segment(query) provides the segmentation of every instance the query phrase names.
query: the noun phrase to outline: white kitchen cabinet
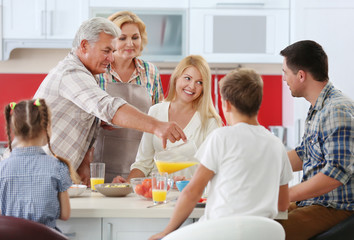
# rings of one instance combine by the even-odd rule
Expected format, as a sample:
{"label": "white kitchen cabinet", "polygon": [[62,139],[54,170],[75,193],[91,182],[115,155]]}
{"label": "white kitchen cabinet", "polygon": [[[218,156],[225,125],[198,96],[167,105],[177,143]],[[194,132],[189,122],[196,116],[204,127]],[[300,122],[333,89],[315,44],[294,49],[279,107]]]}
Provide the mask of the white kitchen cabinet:
{"label": "white kitchen cabinet", "polygon": [[354,29],[353,25],[354,21],[354,1],[350,0],[338,0],[334,1],[328,0],[293,0],[291,3],[291,42],[295,42],[299,40],[308,39],[313,40],[322,45],[328,56],[329,66],[329,77],[336,87],[337,87],[350,97],[354,99],[354,81],[352,81],[351,70],[353,66],[352,61],[352,53],[354,53]]}
{"label": "white kitchen cabinet", "polygon": [[279,55],[279,51],[289,44],[289,1],[278,0],[230,1],[207,1],[207,2],[191,0],[190,17],[189,52],[192,54],[199,54],[204,56],[208,62],[269,63],[279,63],[283,60]]}
{"label": "white kitchen cabinet", "polygon": [[78,28],[84,20],[88,19],[89,10],[88,7],[88,0],[7,0],[3,0],[3,19],[2,23],[3,27],[4,51],[4,59],[8,58],[11,51],[15,48],[71,48],[72,41]]}
{"label": "white kitchen cabinet", "polygon": [[3,49],[2,42],[3,34],[2,27],[3,29],[2,19],[2,15],[3,15],[2,11],[3,7],[3,3],[2,1],[4,0],[0,0],[0,62],[3,58],[3,53],[2,55]]}
{"label": "white kitchen cabinet", "polygon": [[118,0],[89,0],[90,4],[89,2],[90,7],[94,8],[101,7],[116,7],[123,8],[126,10],[130,10],[131,8],[138,9],[163,9],[161,8],[169,9],[173,8],[177,9],[184,8],[188,8],[189,4],[189,0],[181,0],[177,1],[173,0],[154,0],[150,1],[142,0],[132,0],[128,1]]}
{"label": "white kitchen cabinet", "polygon": [[[102,226],[102,240],[119,240],[123,239],[136,240],[147,239],[154,234],[160,232],[167,226],[169,219],[165,218],[161,219],[162,218],[130,218],[132,219],[126,218],[104,218]],[[187,219],[182,226],[184,226],[192,223],[194,219]]]}
{"label": "white kitchen cabinet", "polygon": [[[352,53],[354,53],[354,33],[353,29],[354,17],[354,1],[350,0],[291,0],[291,17],[290,21],[291,37],[291,44],[300,40],[313,40],[319,43],[324,49],[328,56],[329,68],[329,79],[335,86],[352,99],[354,99],[354,82],[352,78],[351,70],[353,66],[352,61]],[[305,99],[295,99],[288,96],[283,105],[283,109],[293,116],[291,121],[289,120],[287,124],[290,132],[288,142],[292,142],[296,146],[303,134],[304,124],[308,109],[310,105]],[[283,93],[290,95],[290,91]]]}
{"label": "white kitchen cabinet", "polygon": [[3,23],[4,27],[3,32],[3,36],[6,40],[10,38],[15,39],[73,39],[77,29],[83,21],[88,18],[88,4],[87,0],[8,0],[3,0]]}
{"label": "white kitchen cabinet", "polygon": [[46,0],[3,0],[3,38],[24,38],[28,39],[39,38],[45,38],[45,29],[42,24],[45,24],[44,16],[45,18],[45,6]]}
{"label": "white kitchen cabinet", "polygon": [[102,218],[71,218],[67,221],[65,221],[57,220],[57,226],[63,233],[65,235],[70,239],[68,240],[100,240],[101,238],[102,222]]}

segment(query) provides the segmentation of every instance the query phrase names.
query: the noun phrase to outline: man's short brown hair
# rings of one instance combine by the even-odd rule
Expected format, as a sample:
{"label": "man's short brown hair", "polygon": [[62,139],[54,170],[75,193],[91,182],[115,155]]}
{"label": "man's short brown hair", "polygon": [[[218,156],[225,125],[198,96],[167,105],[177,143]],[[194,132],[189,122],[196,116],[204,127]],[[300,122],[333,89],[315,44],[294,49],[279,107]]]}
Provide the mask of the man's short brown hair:
{"label": "man's short brown hair", "polygon": [[219,83],[221,90],[221,95],[223,99],[228,101],[241,113],[248,116],[254,116],[258,114],[259,109],[261,105],[263,93],[263,82],[260,76],[252,69],[241,68],[232,71],[225,76]]}

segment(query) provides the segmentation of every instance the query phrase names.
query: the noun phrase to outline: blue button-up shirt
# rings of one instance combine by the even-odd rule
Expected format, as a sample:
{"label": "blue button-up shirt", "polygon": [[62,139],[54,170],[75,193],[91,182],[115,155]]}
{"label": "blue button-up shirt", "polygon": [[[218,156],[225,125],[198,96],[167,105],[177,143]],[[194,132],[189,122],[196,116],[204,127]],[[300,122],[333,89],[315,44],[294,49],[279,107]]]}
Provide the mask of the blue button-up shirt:
{"label": "blue button-up shirt", "polygon": [[58,192],[66,191],[70,187],[72,183],[67,165],[55,158],[46,154],[41,147],[23,147],[13,149],[10,157],[0,162],[0,202],[1,212],[3,215],[24,218],[41,223],[53,228],[56,228],[56,220],[60,215],[60,206],[58,196]]}
{"label": "blue button-up shirt", "polygon": [[353,171],[354,165],[354,101],[345,96],[329,82],[328,82],[320,94],[314,106],[309,109],[305,125],[305,133],[300,146],[296,148],[296,152],[303,162],[303,182],[308,180],[320,172],[330,177],[339,181],[343,184],[337,188],[323,195],[298,202],[298,206],[303,206],[316,204],[337,209],[354,210],[353,196],[354,190]]}

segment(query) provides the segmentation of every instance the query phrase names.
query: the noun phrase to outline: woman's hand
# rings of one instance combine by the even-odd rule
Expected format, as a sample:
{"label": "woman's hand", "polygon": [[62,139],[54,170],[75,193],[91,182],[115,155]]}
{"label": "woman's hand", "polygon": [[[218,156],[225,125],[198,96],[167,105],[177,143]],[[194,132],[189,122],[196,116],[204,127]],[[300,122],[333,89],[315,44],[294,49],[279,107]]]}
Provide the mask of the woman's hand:
{"label": "woman's hand", "polygon": [[124,178],[120,176],[116,176],[113,180],[112,183],[126,183],[127,182]]}
{"label": "woman's hand", "polygon": [[178,181],[182,181],[186,180],[186,177],[184,176],[175,176],[173,177],[174,183],[173,188],[176,189],[177,188],[176,183]]}

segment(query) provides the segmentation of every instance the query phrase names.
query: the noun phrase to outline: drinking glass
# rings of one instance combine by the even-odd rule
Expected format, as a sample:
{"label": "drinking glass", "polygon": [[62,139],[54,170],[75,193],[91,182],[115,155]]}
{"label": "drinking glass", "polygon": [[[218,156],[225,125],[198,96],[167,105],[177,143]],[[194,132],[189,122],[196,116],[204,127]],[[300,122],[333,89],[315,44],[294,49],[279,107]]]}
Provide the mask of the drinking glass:
{"label": "drinking glass", "polygon": [[91,176],[90,180],[91,184],[91,189],[92,191],[96,191],[95,186],[97,184],[102,184],[104,183],[105,171],[105,163],[99,163],[95,162],[97,163],[90,163],[90,172]]}
{"label": "drinking glass", "polygon": [[166,203],[167,190],[168,180],[168,175],[167,173],[163,173],[153,172],[152,175],[152,196],[154,205],[165,203]]}

